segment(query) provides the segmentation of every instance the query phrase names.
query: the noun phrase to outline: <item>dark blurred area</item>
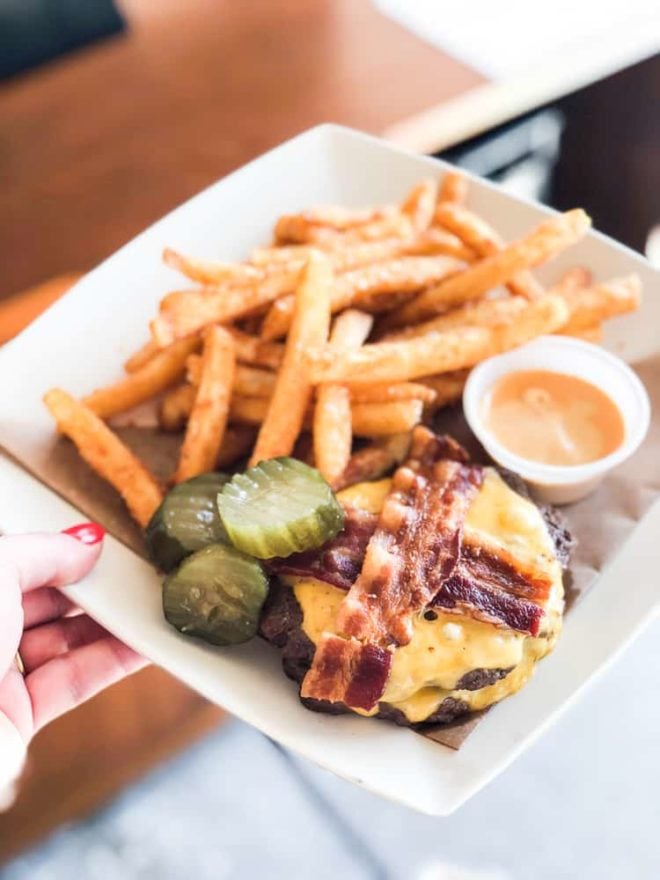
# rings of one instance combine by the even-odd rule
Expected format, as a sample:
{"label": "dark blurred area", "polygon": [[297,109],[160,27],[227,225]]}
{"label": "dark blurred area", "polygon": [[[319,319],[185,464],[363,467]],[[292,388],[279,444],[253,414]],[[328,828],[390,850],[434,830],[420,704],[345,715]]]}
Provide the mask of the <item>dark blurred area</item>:
{"label": "dark blurred area", "polygon": [[0,78],[11,77],[101,38],[120,32],[124,27],[124,21],[111,0],[46,0],[0,0]]}
{"label": "dark blurred area", "polygon": [[652,226],[659,221],[660,175],[659,147],[660,139],[660,57],[656,56],[572,94],[551,105],[441,153],[441,157],[498,182],[520,195],[540,200],[562,211],[581,204],[591,214],[596,228],[643,253]]}

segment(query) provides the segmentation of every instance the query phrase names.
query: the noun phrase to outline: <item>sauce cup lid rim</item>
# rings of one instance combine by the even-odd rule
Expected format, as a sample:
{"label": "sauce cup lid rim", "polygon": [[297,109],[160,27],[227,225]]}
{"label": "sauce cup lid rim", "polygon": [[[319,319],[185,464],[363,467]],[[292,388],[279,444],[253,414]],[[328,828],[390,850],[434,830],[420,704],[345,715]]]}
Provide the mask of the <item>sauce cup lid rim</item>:
{"label": "sauce cup lid rim", "polygon": [[[465,416],[472,431],[492,458],[530,482],[542,485],[576,484],[599,476],[626,460],[636,451],[648,431],[651,409],[648,394],[642,382],[637,375],[621,358],[592,343],[570,337],[552,336],[541,336],[520,347],[489,358],[477,365],[470,373],[463,394]],[[627,430],[623,443],[608,455],[587,463],[575,465],[552,465],[525,458],[510,451],[497,440],[484,424],[480,411],[480,404],[483,399],[483,393],[478,395],[478,387],[495,368],[508,361],[511,367],[501,372],[496,378],[527,368],[515,364],[535,349],[555,350],[565,355],[567,349],[580,350],[598,358],[611,369],[616,369],[626,380],[630,393],[636,398],[639,414],[631,430]],[[564,361],[556,366],[558,372],[582,378],[578,373],[570,369],[570,365]],[[618,408],[620,398],[610,393],[610,397]]]}

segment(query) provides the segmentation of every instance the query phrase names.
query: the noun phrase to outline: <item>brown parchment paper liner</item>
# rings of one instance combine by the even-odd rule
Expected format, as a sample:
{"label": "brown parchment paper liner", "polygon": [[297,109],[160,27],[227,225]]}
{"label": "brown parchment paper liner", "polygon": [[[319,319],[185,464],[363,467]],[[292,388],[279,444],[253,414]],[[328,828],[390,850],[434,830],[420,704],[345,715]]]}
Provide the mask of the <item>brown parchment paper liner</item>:
{"label": "brown parchment paper liner", "polygon": [[[567,610],[594,584],[599,572],[619,551],[636,524],[660,493],[660,355],[634,365],[636,370],[645,384],[652,401],[652,424],[645,442],[635,455],[607,478],[595,493],[580,502],[563,508],[573,535],[578,541],[567,580]],[[140,532],[129,516],[118,495],[84,463],[71,443],[54,435],[51,453],[43,466],[33,471],[38,478],[136,552],[144,556],[144,546]],[[164,479],[172,473],[181,438],[149,428],[125,427],[116,430],[127,444],[143,459],[156,475]],[[485,713],[481,712],[453,724],[425,731],[422,735],[457,750]],[[469,449],[477,462],[486,460],[469,431],[459,406],[443,414],[436,424],[437,429],[452,434]],[[634,589],[634,584],[625,584],[621,588]]]}

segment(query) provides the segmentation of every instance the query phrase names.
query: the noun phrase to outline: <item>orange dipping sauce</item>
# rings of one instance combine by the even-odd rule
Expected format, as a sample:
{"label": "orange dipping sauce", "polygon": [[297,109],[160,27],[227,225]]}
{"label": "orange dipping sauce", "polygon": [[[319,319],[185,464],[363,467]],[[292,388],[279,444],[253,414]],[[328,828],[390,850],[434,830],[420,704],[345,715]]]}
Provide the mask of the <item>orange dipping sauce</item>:
{"label": "orange dipping sauce", "polygon": [[545,370],[517,371],[504,376],[495,383],[484,401],[484,422],[501,445],[511,452],[523,458],[549,465],[580,465],[600,459],[615,451],[624,442],[625,426],[620,410],[608,395],[591,383],[571,375]]}

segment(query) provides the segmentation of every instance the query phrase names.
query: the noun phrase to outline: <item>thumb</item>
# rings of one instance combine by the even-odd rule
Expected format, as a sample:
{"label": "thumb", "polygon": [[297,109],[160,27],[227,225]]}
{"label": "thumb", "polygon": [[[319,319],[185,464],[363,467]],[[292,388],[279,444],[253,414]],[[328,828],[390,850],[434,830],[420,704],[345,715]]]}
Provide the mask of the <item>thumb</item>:
{"label": "thumb", "polygon": [[78,527],[78,533],[86,537],[90,536],[94,540],[94,544],[84,543],[70,533],[50,534],[34,534],[0,537],[0,586],[7,585],[7,579],[14,580],[22,592],[45,586],[64,586],[80,580],[95,564],[102,550],[103,529],[93,524],[86,524],[87,531],[82,527]]}

